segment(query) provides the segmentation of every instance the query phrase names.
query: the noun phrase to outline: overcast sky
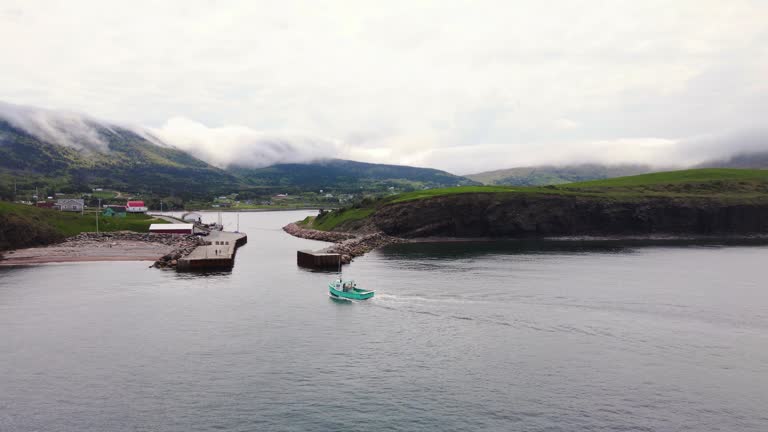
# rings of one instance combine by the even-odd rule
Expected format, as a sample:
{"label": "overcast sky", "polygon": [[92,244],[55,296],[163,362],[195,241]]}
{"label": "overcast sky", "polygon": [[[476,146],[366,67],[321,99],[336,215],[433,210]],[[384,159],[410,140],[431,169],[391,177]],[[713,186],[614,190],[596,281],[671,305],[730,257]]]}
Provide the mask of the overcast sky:
{"label": "overcast sky", "polygon": [[[768,108],[768,0],[525,1],[284,1],[67,1],[3,0],[0,4],[0,101],[83,112],[95,117],[147,127],[168,142],[193,151],[223,166],[248,153],[255,163],[326,156],[436,167],[461,174],[522,165],[573,161],[693,163],[746,146],[768,145],[763,139]],[[297,153],[292,155],[260,151],[264,145]]]}

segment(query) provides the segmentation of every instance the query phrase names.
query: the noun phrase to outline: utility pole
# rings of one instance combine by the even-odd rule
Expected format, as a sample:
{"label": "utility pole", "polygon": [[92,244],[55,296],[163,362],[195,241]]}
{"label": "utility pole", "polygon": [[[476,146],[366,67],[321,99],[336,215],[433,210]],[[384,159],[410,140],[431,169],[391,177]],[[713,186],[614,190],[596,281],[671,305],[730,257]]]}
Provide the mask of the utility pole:
{"label": "utility pole", "polygon": [[99,231],[99,218],[101,206],[101,200],[99,197],[98,202],[98,207],[96,213],[96,232],[98,235]]}
{"label": "utility pole", "polygon": [[164,202],[160,201],[160,211],[162,214],[163,210],[163,203]]}

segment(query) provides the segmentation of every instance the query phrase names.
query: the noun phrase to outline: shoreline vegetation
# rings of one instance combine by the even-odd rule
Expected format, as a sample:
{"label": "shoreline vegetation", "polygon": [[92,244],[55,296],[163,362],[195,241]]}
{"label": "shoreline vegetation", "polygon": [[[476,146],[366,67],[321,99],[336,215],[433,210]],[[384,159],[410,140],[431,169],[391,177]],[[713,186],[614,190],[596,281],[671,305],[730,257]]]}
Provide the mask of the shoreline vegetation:
{"label": "shoreline vegetation", "polygon": [[298,229],[285,230],[295,235],[318,239],[323,237],[314,231],[355,235],[359,238],[375,233],[401,241],[436,241],[519,239],[628,240],[681,240],[688,239],[763,240],[768,234],[768,170],[718,169],[696,169],[642,175],[544,187],[470,186],[416,191],[365,202],[349,207],[325,212],[295,223]]}
{"label": "shoreline vegetation", "polygon": [[[340,253],[345,263],[374,249],[389,244],[410,241],[462,241],[524,239],[601,241],[606,240],[763,240],[768,234],[768,170],[718,169],[699,169],[658,173],[544,187],[472,186],[420,190],[376,199],[367,199],[352,206],[320,212],[282,228],[288,233],[297,237],[334,243],[325,252]],[[79,241],[75,236],[95,228],[96,213],[81,215],[0,202],[0,251]],[[126,218],[99,217],[100,228],[106,232],[123,231],[146,232],[151,223],[167,223],[150,215],[130,215]],[[112,244],[112,259],[156,259],[163,268],[185,254],[179,250],[161,251],[150,258],[150,252],[126,246],[131,253],[118,254],[121,245]],[[57,262],[98,258],[91,254],[46,257],[43,252],[39,260],[53,259]],[[275,211],[299,209],[219,209],[219,211]],[[24,254],[18,254],[15,261],[19,263]]]}
{"label": "shoreline vegetation", "polygon": [[183,246],[184,240],[164,234],[148,234],[150,224],[169,223],[164,219],[156,218],[143,214],[129,214],[124,217],[112,217],[98,216],[100,234],[95,233],[97,215],[95,209],[82,213],[61,211],[0,201],[0,265],[7,266],[62,262],[105,261],[155,261],[170,254],[175,256]]}
{"label": "shoreline vegetation", "polygon": [[[56,210],[0,201],[0,254],[5,250],[9,250],[49,245],[63,242],[68,238],[86,232],[92,232],[96,230],[96,209],[89,209],[83,214],[76,212],[65,212]],[[129,214],[124,217],[116,217],[98,216],[100,232],[111,232],[126,231],[143,233],[148,232],[150,224],[161,223],[167,223],[167,221],[143,214]]]}

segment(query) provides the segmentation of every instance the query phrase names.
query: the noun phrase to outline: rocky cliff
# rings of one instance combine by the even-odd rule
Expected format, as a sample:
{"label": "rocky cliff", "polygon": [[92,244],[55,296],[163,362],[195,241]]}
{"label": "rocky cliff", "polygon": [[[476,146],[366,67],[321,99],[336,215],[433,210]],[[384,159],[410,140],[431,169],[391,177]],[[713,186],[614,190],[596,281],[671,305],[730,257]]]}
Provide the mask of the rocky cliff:
{"label": "rocky cliff", "polygon": [[655,198],[611,199],[604,197],[532,194],[465,193],[385,205],[377,209],[371,216],[369,222],[388,235],[409,238],[434,236],[457,237],[513,237],[580,236],[664,235],[747,235],[768,232],[768,204],[760,201],[731,203],[713,198]]}

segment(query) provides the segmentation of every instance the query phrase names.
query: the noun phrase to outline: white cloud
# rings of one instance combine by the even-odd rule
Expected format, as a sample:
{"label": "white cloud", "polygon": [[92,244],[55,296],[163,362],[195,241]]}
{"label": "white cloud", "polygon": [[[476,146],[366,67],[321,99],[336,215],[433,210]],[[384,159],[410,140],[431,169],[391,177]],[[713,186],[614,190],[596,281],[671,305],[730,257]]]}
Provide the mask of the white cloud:
{"label": "white cloud", "polygon": [[0,102],[0,119],[5,120],[15,127],[25,131],[31,135],[43,141],[57,144],[86,152],[108,152],[108,144],[101,136],[96,127],[100,126],[107,132],[111,131],[110,126],[99,122],[82,114],[65,111],[55,111],[32,107],[16,105]]}
{"label": "white cloud", "polygon": [[[383,162],[409,162],[466,172],[472,167],[503,168],[518,160],[555,160],[600,152],[571,149],[585,143],[612,143],[606,151],[613,159],[630,159],[654,152],[636,150],[649,138],[675,142],[759,127],[768,108],[768,33],[768,4],[761,0],[664,0],[595,2],[564,0],[530,2],[499,0],[348,1],[230,1],[184,0],[160,2],[137,0],[132,2],[6,0],[0,11],[0,58],[5,59],[0,76],[0,100],[45,107],[73,109],[98,116],[165,130],[174,115],[207,125],[205,134],[232,137],[238,127],[259,132],[238,134],[237,142],[264,142],[255,135],[289,143],[316,155],[326,142],[338,143],[338,153]],[[204,142],[174,129],[184,142]],[[238,154],[260,153],[237,144]],[[218,164],[228,159],[214,152]],[[269,149],[260,161],[276,155]],[[688,155],[676,154],[682,163]]]}
{"label": "white cloud", "polygon": [[263,167],[278,163],[299,163],[335,157],[338,146],[335,142],[289,133],[265,133],[241,126],[210,127],[185,118],[175,117],[166,122],[163,126],[151,130],[152,134],[164,141],[191,153],[199,158],[222,168],[230,166],[255,167]]}

